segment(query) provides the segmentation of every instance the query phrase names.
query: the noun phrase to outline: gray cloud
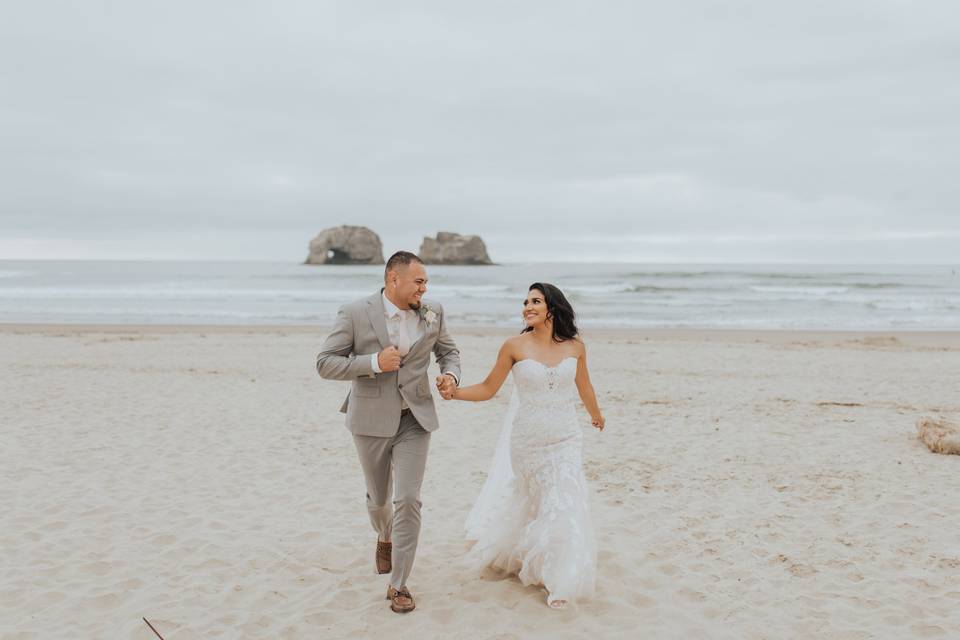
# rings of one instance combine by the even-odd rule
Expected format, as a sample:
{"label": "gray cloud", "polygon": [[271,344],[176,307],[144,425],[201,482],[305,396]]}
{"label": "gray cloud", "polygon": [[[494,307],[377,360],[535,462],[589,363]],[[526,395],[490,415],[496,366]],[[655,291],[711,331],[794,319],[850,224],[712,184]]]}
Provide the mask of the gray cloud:
{"label": "gray cloud", "polygon": [[[583,256],[652,258],[661,238],[674,238],[672,256],[711,260],[790,259],[885,261],[895,236],[898,260],[952,260],[960,197],[959,114],[960,12],[951,2],[838,2],[820,6],[796,3],[686,3],[680,7],[625,3],[484,3],[469,7],[448,3],[21,3],[0,19],[0,166],[5,184],[0,194],[0,257],[31,253],[114,255],[126,238],[157,237],[156,255],[250,255],[216,243],[217,232],[233,234],[235,247],[260,246],[265,256],[299,258],[311,233],[345,222],[372,225],[387,240],[412,246],[421,235],[443,229],[485,234],[496,257],[546,259],[577,250]],[[206,252],[197,238],[213,238]]]}

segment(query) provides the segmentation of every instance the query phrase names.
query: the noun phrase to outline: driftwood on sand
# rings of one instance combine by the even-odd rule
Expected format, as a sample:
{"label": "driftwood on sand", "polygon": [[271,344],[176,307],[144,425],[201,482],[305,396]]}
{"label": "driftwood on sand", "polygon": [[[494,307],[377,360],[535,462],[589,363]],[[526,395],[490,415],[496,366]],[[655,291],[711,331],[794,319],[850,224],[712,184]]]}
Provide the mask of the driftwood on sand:
{"label": "driftwood on sand", "polygon": [[916,424],[918,436],[933,453],[954,454],[960,455],[960,428],[957,424],[924,416],[918,420]]}

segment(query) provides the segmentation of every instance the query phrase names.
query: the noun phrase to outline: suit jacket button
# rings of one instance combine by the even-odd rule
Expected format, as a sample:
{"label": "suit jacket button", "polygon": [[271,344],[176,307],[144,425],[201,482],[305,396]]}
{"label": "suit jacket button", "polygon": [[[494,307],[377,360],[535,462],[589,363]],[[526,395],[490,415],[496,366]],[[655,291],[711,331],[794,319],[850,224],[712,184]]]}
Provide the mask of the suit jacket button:
{"label": "suit jacket button", "polygon": [[400,389],[404,388],[403,387],[403,384],[399,384],[398,387]]}

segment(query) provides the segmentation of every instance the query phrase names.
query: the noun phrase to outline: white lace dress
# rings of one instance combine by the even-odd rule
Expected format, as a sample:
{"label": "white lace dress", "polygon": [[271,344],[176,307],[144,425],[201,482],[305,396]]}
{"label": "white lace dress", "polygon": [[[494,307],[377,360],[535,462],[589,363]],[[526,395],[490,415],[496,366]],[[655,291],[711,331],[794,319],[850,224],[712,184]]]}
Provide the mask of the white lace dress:
{"label": "white lace dress", "polygon": [[593,595],[596,577],[596,547],[588,505],[588,490],[582,468],[582,431],[575,412],[577,358],[568,357],[552,368],[530,358],[516,362],[512,369],[515,391],[490,473],[482,491],[467,520],[467,539],[476,541],[467,557],[480,566],[490,566],[517,575],[524,585],[541,584],[548,590],[547,602],[571,601]]}

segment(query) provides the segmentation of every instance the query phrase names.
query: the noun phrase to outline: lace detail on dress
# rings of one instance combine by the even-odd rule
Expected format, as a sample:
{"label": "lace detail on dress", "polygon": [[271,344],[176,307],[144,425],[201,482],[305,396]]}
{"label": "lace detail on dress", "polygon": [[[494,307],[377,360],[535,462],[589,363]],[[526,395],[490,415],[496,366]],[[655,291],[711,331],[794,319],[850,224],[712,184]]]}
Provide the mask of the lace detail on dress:
{"label": "lace detail on dress", "polygon": [[[548,600],[572,600],[593,594],[596,569],[596,550],[588,506],[588,491],[582,468],[582,432],[577,420],[575,406],[576,391],[575,380],[577,358],[570,357],[551,368],[535,360],[519,360],[512,369],[516,390],[516,414],[509,428],[509,452],[513,478],[500,494],[501,505],[488,504],[484,509],[475,508],[468,522],[468,532],[477,542],[470,554],[480,562],[517,575],[524,584],[543,584],[549,592]],[[470,527],[471,522],[484,521],[484,526]],[[488,484],[497,480],[491,477]]]}

